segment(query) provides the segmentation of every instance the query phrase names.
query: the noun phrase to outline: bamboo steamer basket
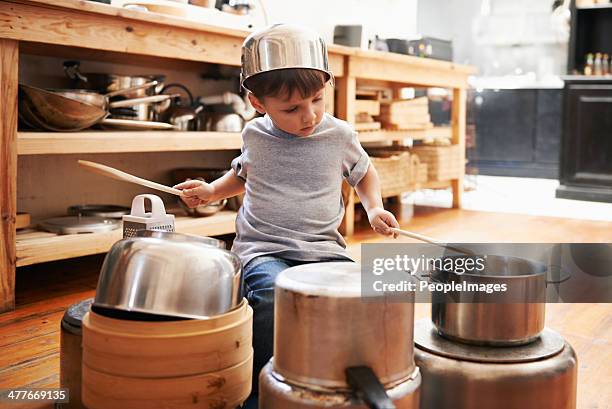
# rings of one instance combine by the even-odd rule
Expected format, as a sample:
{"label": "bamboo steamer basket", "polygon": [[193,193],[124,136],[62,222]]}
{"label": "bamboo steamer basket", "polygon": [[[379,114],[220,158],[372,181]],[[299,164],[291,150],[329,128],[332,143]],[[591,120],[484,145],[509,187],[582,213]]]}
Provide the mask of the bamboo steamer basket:
{"label": "bamboo steamer basket", "polygon": [[252,379],[252,360],[253,356],[252,351],[246,360],[226,369],[196,375],[160,378],[144,378],[128,377],[117,374],[107,374],[83,364],[82,400],[88,409],[160,409],[199,408],[205,409],[224,408],[234,408],[242,404],[250,394]]}
{"label": "bamboo steamer basket", "polygon": [[156,378],[198,375],[231,367],[247,360],[252,353],[252,309],[244,299],[239,307],[227,313],[205,320],[186,320],[159,322],[132,321],[109,318],[91,311],[83,319],[83,364],[96,371],[125,377]]}

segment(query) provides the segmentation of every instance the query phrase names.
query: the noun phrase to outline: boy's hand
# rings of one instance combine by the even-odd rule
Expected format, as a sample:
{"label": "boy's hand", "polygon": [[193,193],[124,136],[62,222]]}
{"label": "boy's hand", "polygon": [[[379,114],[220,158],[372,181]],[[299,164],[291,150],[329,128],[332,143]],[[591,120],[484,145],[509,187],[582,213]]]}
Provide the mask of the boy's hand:
{"label": "boy's hand", "polygon": [[173,186],[183,192],[181,198],[189,208],[194,208],[200,205],[205,205],[211,202],[214,192],[214,188],[212,185],[200,180],[189,180]]}
{"label": "boy's hand", "polygon": [[368,214],[368,218],[372,228],[378,233],[384,235],[389,236],[393,236],[393,238],[397,238],[398,234],[393,232],[390,228],[392,227],[396,228],[400,228],[400,226],[394,215],[390,212],[383,209],[379,207],[374,207]]}

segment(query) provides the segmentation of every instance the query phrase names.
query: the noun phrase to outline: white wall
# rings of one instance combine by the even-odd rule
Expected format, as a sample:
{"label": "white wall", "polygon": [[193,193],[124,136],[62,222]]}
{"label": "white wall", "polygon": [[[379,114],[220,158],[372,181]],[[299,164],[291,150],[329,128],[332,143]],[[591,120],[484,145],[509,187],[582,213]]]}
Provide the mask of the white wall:
{"label": "white wall", "polygon": [[561,74],[565,72],[567,53],[567,37],[561,34],[561,24],[551,16],[552,0],[517,0],[512,2],[505,0],[419,0],[417,25],[419,34],[453,40],[454,58],[456,62],[477,65],[481,75],[500,75],[532,72],[539,77],[549,74]]}
{"label": "white wall", "polygon": [[377,33],[384,38],[398,37],[403,38],[414,36],[416,32],[417,8],[417,0],[310,0],[304,1],[288,0],[262,0],[269,18],[269,23],[289,23],[298,24],[309,27],[319,32],[328,43],[332,43],[334,26],[344,24],[363,24],[368,32]]}

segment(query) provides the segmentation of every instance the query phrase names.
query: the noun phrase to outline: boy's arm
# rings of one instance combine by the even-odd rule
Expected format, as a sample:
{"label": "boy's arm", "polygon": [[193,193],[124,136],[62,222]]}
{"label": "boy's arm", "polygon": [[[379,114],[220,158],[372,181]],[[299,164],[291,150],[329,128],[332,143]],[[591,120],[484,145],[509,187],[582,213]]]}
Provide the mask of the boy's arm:
{"label": "boy's arm", "polygon": [[355,187],[355,189],[364,208],[369,215],[370,211],[375,208],[383,208],[383,204],[381,194],[380,181],[377,173],[373,165],[370,164],[366,173],[360,181]]}
{"label": "boy's arm", "polygon": [[371,163],[366,173],[362,179],[355,185],[355,189],[365,210],[367,212],[369,221],[373,229],[380,234],[397,237],[397,234],[390,230],[390,227],[400,228],[400,227],[394,215],[384,209],[381,195],[380,180],[374,167]]}
{"label": "boy's arm", "polygon": [[216,201],[236,196],[245,192],[245,182],[242,178],[238,177],[233,169],[232,169],[224,175],[211,183],[213,190],[212,201]]}

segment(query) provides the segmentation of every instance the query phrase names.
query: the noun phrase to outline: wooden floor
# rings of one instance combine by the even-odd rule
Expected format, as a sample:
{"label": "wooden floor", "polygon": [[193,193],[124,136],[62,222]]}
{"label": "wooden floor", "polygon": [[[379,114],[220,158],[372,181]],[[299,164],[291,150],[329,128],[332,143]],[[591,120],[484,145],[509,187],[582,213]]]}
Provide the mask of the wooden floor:
{"label": "wooden floor", "polygon": [[[0,315],[0,389],[19,387],[57,387],[59,383],[59,331],[61,318],[67,306],[93,296],[102,256],[92,256],[84,258],[25,267],[17,271],[16,311]],[[612,223],[549,218],[542,217],[428,208],[418,208],[412,220],[401,220],[402,227],[447,241],[494,242],[612,242]],[[549,327],[561,333],[572,345],[577,353],[579,365],[578,380],[578,409],[612,408],[612,304],[548,304],[545,322]],[[367,225],[367,219],[362,221],[356,234],[348,240],[350,254],[359,257],[359,243],[381,241],[381,237],[374,234]],[[416,308],[416,319],[429,317],[429,305],[420,303]],[[0,408],[52,408],[48,404],[3,406],[0,402]],[[406,209],[395,208],[395,213],[406,213]]]}

